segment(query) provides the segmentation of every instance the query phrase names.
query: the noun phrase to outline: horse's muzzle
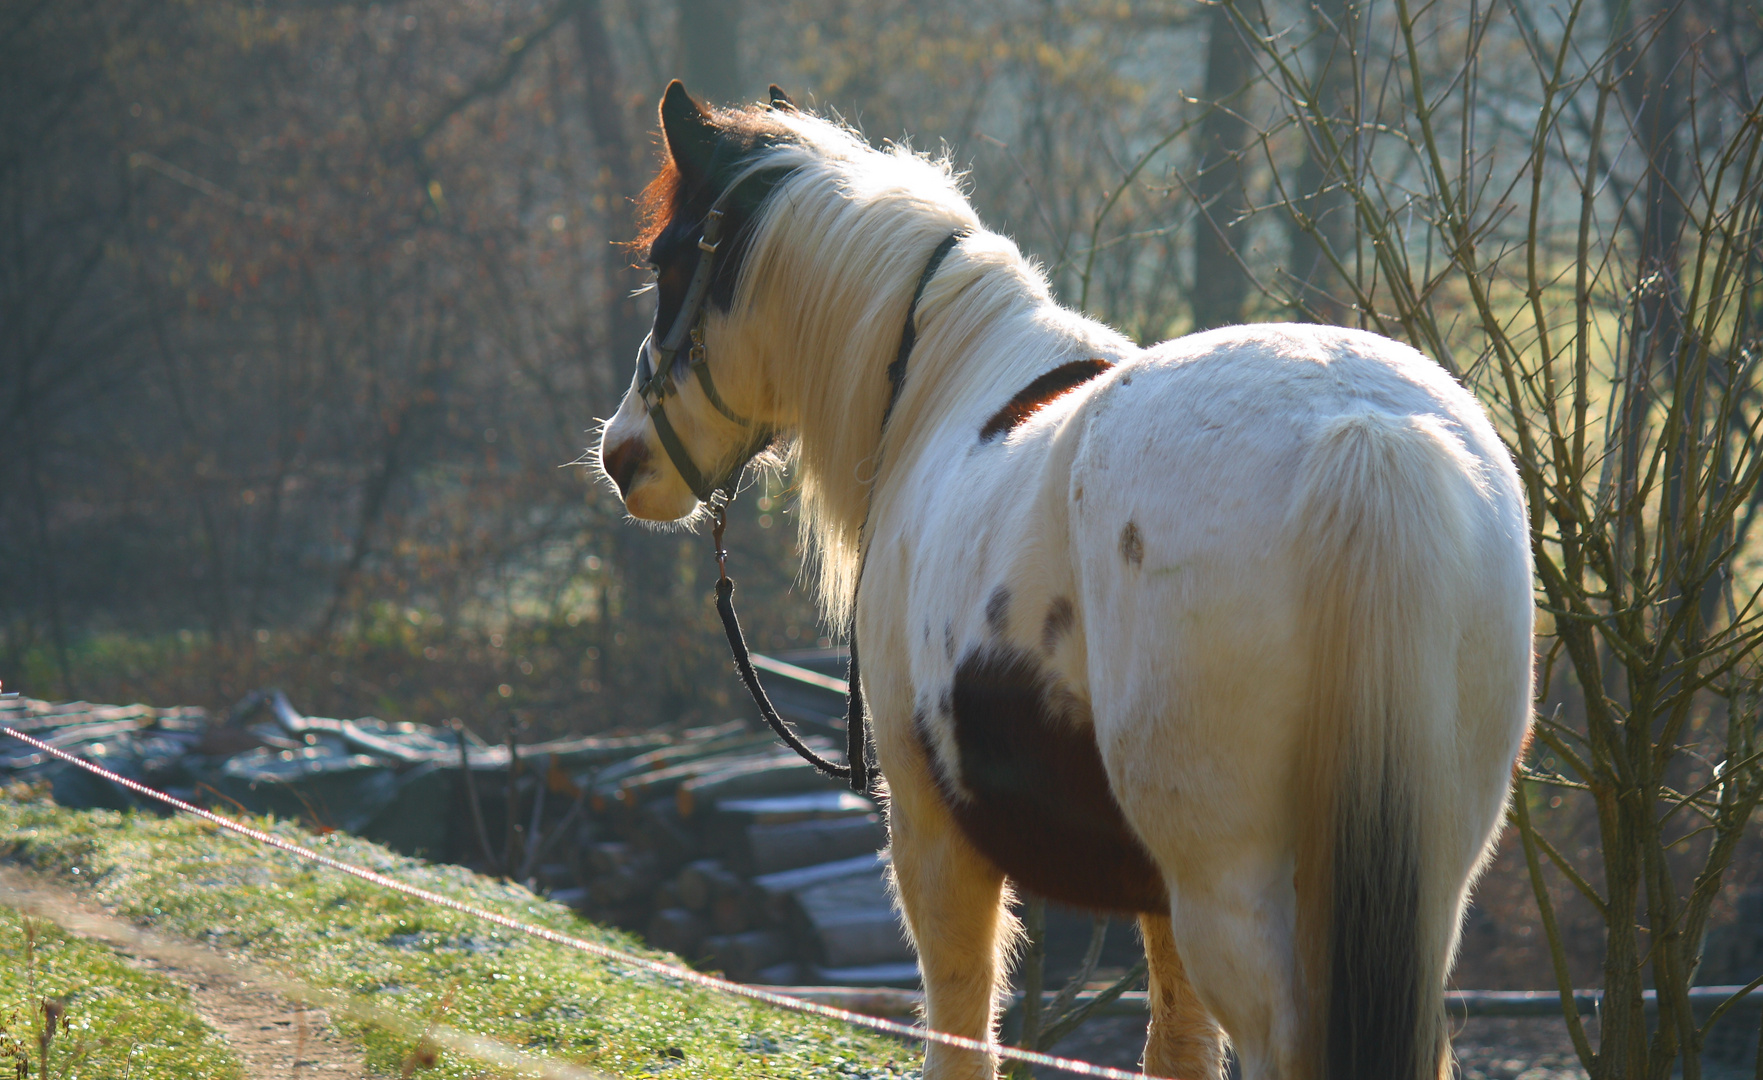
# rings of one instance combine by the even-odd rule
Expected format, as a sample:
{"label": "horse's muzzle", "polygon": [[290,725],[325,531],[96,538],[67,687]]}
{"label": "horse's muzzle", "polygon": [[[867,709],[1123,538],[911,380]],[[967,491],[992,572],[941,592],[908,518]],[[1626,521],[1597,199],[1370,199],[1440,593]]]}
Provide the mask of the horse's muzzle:
{"label": "horse's muzzle", "polygon": [[641,437],[625,440],[610,448],[602,456],[602,467],[615,484],[622,498],[628,498],[630,487],[637,472],[649,457],[649,452]]}

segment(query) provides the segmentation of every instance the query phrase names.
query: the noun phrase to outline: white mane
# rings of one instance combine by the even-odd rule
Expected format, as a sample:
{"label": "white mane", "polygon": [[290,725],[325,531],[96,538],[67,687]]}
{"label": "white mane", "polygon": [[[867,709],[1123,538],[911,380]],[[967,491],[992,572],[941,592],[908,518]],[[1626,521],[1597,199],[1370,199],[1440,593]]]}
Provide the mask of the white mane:
{"label": "white mane", "polygon": [[[873,497],[878,511],[887,493],[881,460],[897,458],[920,431],[929,404],[946,409],[951,395],[994,387],[1000,379],[1026,381],[1079,342],[1096,354],[1116,355],[1132,347],[1112,331],[1056,306],[1042,271],[1007,238],[985,229],[961,189],[961,178],[947,158],[932,158],[901,145],[873,149],[846,127],[804,113],[776,116],[794,137],[754,159],[748,170],[793,169],[771,194],[754,224],[751,245],[719,348],[742,357],[735,367],[782,391],[785,425],[799,432],[790,454],[799,468],[801,528],[812,580],[825,615],[836,626],[848,619],[862,526]],[[888,390],[887,367],[895,359],[911,297],[931,251],[953,231],[967,234],[945,260],[919,300],[918,337],[901,397],[888,423],[888,447],[878,447]]]}

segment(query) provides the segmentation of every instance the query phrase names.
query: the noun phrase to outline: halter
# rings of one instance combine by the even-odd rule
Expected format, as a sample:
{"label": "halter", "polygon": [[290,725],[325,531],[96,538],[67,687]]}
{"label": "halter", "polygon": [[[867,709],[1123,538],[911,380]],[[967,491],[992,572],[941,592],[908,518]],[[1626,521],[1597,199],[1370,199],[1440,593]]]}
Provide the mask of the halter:
{"label": "halter", "polygon": [[[703,341],[705,306],[715,271],[724,213],[720,206],[734,192],[732,188],[707,212],[697,244],[700,256],[678,314],[658,346],[651,331],[639,349],[636,387],[662,446],[681,477],[699,501],[708,504],[720,492],[724,502],[732,493],[732,484],[746,464],[775,434],[772,430],[734,412],[717,391],[709,369]],[[728,420],[752,432],[748,442],[726,471],[712,478],[697,467],[666,414],[665,398],[678,390],[674,369],[679,351],[689,338],[691,345],[688,355],[689,366],[709,403]]]}

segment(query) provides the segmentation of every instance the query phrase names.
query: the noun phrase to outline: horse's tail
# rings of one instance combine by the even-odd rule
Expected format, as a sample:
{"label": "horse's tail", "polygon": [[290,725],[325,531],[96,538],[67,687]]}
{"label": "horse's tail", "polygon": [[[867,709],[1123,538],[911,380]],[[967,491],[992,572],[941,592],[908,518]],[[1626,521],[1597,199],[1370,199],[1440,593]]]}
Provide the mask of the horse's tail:
{"label": "horse's tail", "polygon": [[1304,553],[1304,632],[1312,637],[1308,709],[1298,774],[1300,842],[1297,858],[1297,929],[1311,1080],[1436,1080],[1447,1048],[1442,986],[1458,919],[1457,889],[1434,876],[1448,875],[1433,838],[1449,827],[1440,774],[1454,726],[1457,637],[1451,607],[1465,557],[1466,454],[1459,442],[1432,419],[1364,412],[1327,421],[1303,462],[1291,535]]}

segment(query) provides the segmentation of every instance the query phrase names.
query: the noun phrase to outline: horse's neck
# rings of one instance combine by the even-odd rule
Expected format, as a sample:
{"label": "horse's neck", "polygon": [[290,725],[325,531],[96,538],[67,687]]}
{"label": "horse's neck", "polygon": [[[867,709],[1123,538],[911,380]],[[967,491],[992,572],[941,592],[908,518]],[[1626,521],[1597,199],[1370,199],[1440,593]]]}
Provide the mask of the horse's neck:
{"label": "horse's neck", "polygon": [[903,205],[897,215],[861,210],[818,193],[781,190],[776,197],[793,212],[767,229],[752,271],[753,318],[740,320],[738,353],[754,358],[783,421],[797,430],[796,463],[803,525],[819,563],[819,592],[828,618],[841,622],[854,584],[861,530],[874,485],[950,418],[974,413],[988,400],[994,408],[1041,371],[1086,353],[1116,359],[1133,347],[1116,333],[1055,306],[1038,271],[1002,236],[976,230],[955,248],[927,285],[919,305],[917,344],[909,357],[899,397],[891,413],[888,367],[897,357],[907,309],[931,251],[951,232],[976,229],[970,209]]}
{"label": "horse's neck", "polygon": [[[890,279],[875,286],[886,295],[846,295],[814,304],[824,322],[805,333],[793,352],[805,366],[791,388],[803,441],[800,464],[826,483],[855,480],[866,485],[883,469],[884,414],[886,453],[893,456],[951,418],[981,409],[1003,387],[1009,392],[1102,337],[1112,355],[1120,350],[1115,334],[1055,306],[1029,268],[993,258],[975,264],[958,249],[926,288],[918,310],[916,342],[903,371],[898,397],[887,411],[894,387],[888,373],[906,328],[902,296],[909,298],[923,269],[923,255],[895,269]],[[876,311],[895,313],[893,318],[876,319]]]}

